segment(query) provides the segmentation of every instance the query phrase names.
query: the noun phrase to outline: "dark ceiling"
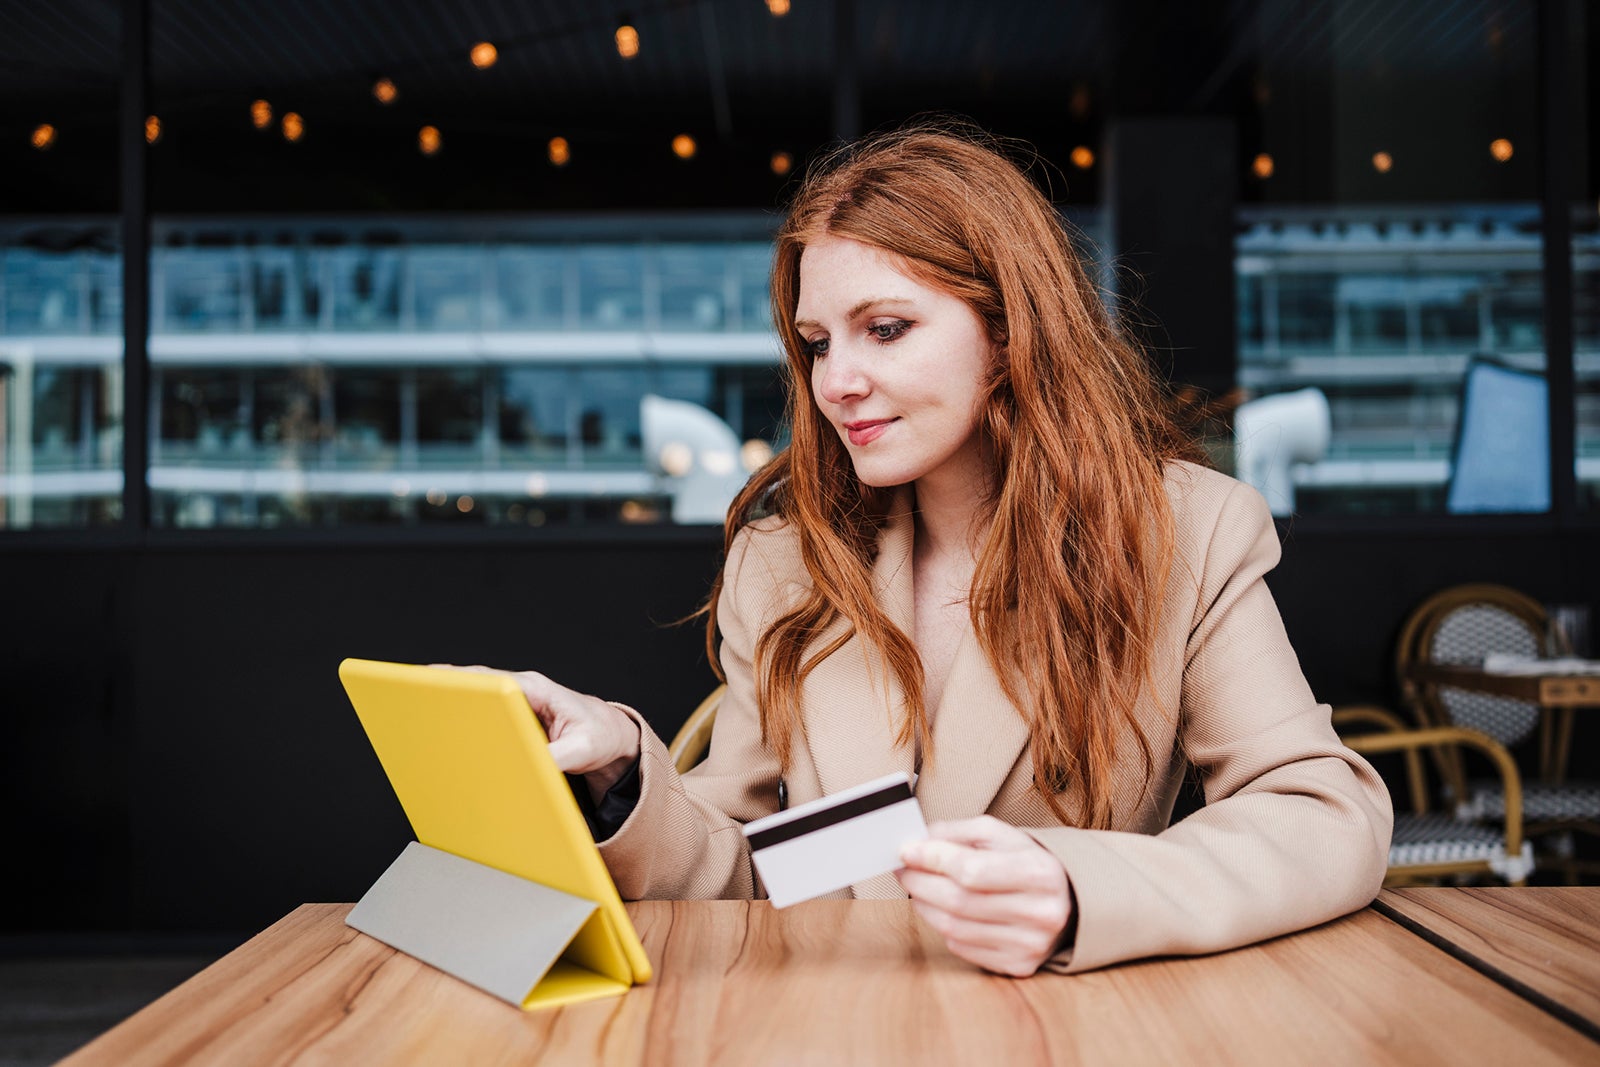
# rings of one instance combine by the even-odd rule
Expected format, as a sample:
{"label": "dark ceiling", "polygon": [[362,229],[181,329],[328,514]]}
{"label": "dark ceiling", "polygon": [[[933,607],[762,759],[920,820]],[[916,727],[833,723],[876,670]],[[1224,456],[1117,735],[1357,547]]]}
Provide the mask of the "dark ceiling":
{"label": "dark ceiling", "polygon": [[[1071,0],[795,0],[781,19],[761,0],[470,0],[449,4],[419,0],[150,0],[150,110],[162,117],[163,134],[151,155],[151,194],[158,210],[499,208],[770,205],[785,181],[768,170],[774,150],[802,157],[840,132],[877,127],[926,110],[955,111],[1031,143],[1067,173],[1066,198],[1094,199],[1095,177],[1066,170],[1072,146],[1096,143],[1108,115],[1213,114],[1236,118],[1245,160],[1270,138],[1285,144],[1314,126],[1352,122],[1348,111],[1393,98],[1397,120],[1430,125],[1405,99],[1458,101],[1508,128],[1532,113],[1536,0]],[[0,0],[0,163],[24,188],[13,209],[65,210],[114,208],[114,126],[119,88],[121,0]],[[305,117],[305,138],[293,147],[249,125],[248,104],[258,97]],[[639,56],[622,60],[611,36],[624,15],[640,34]],[[416,132],[426,123],[442,131],[444,150],[426,161],[417,153]],[[495,43],[500,61],[483,72],[469,65],[467,51],[479,39]],[[543,156],[553,135],[570,140],[573,162],[558,171]],[[27,137],[43,121],[60,131],[51,153],[33,151]],[[686,164],[666,148],[677,132],[695,136],[701,151]],[[400,97],[385,108],[369,92],[379,75],[394,80]]]}

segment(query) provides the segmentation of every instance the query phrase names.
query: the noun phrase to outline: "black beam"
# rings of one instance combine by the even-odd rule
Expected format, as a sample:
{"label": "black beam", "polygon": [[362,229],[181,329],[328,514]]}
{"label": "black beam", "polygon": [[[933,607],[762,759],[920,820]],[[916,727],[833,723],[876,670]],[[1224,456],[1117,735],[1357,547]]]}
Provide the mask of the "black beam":
{"label": "black beam", "polygon": [[857,32],[854,0],[833,0],[833,35],[834,43],[832,80],[833,88],[833,137],[840,141],[851,141],[860,135],[861,111],[857,56]]}
{"label": "black beam", "polygon": [[148,392],[149,370],[148,345],[150,238],[147,190],[145,123],[148,112],[149,0],[122,0],[122,81],[119,138],[120,204],[122,226],[123,372],[123,454],[122,527],[137,538],[148,526],[147,472],[149,448]]}
{"label": "black beam", "polygon": [[1574,326],[1571,205],[1572,197],[1572,99],[1577,90],[1570,61],[1569,36],[1578,20],[1571,0],[1541,0],[1538,6],[1539,95],[1538,100],[1540,142],[1539,151],[1545,352],[1549,398],[1552,510],[1559,521],[1570,521],[1576,516]]}

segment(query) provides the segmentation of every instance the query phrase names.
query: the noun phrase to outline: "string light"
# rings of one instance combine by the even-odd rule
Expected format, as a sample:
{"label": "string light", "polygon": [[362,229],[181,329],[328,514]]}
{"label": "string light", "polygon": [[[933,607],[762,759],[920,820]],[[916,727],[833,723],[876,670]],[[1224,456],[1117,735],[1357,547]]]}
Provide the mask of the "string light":
{"label": "string light", "polygon": [[271,124],[273,112],[270,103],[264,99],[257,99],[250,106],[251,121],[257,129],[264,129]]}
{"label": "string light", "polygon": [[377,79],[372,88],[372,94],[379,103],[386,105],[393,103],[398,95],[397,87],[391,79],[384,77]]}
{"label": "string light", "polygon": [[634,58],[638,54],[640,45],[639,34],[624,16],[617,29],[614,36],[615,44],[618,54],[624,59]]}
{"label": "string light", "polygon": [[146,118],[144,125],[144,135],[148,144],[155,144],[162,137],[162,125],[158,116],[152,114]]}
{"label": "string light", "polygon": [[793,162],[791,154],[785,151],[778,151],[771,154],[770,167],[773,174],[780,176],[788,174],[792,168]]}
{"label": "string light", "polygon": [[55,143],[57,136],[57,130],[53,125],[46,123],[38,126],[32,131],[31,140],[32,146],[39,150],[47,150]]}
{"label": "string light", "polygon": [[766,0],[766,6],[773,17],[782,17],[789,13],[791,5],[789,0]]}
{"label": "string light", "polygon": [[1273,157],[1266,153],[1259,153],[1252,162],[1252,172],[1260,179],[1264,180],[1269,178],[1274,174],[1275,164]]}
{"label": "string light", "polygon": [[290,111],[284,114],[282,121],[282,134],[287,141],[297,142],[302,138],[304,131],[304,123],[302,118],[298,113]]}
{"label": "string light", "polygon": [[470,60],[475,67],[482,70],[492,67],[498,61],[498,51],[492,43],[483,40],[474,45],[470,52]]}
{"label": "string light", "polygon": [[679,134],[672,140],[672,150],[679,158],[687,160],[694,156],[697,148],[695,140],[689,134]]}
{"label": "string light", "polygon": [[1071,161],[1078,169],[1086,170],[1093,166],[1095,159],[1095,154],[1090,148],[1084,145],[1074,147],[1070,155]]}
{"label": "string light", "polygon": [[1372,157],[1372,164],[1375,170],[1380,174],[1387,173],[1392,169],[1394,163],[1392,155],[1385,151],[1378,151]]}
{"label": "string light", "polygon": [[1498,162],[1507,162],[1512,158],[1514,149],[1511,140],[1504,138],[1500,138],[1491,142],[1489,148],[1491,156]]}
{"label": "string light", "polygon": [[557,136],[550,139],[547,146],[547,153],[549,161],[554,165],[558,167],[564,166],[570,159],[570,145],[564,137]]}
{"label": "string light", "polygon": [[418,132],[418,146],[422,154],[429,156],[436,154],[442,146],[442,138],[440,132],[435,126],[425,125]]}

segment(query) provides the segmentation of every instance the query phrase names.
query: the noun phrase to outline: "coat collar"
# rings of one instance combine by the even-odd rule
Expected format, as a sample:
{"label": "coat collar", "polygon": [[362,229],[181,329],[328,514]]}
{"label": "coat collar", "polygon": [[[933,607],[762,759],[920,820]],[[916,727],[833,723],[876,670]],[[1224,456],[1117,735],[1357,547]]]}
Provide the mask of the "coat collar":
{"label": "coat collar", "polygon": [[[963,635],[933,721],[933,752],[926,754],[915,792],[929,821],[971,817],[987,811],[1029,740],[1028,726],[1006,696],[970,627]],[[904,712],[904,692],[898,683],[858,637],[853,636],[807,678],[802,706],[806,734],[823,795],[897,771],[913,774],[914,754],[911,745],[898,745],[895,740]],[[913,496],[909,488],[898,491],[879,539],[872,575],[874,593],[890,621],[908,635],[914,633],[912,545],[914,538]],[[823,636],[824,641],[841,632],[846,624],[838,620]]]}

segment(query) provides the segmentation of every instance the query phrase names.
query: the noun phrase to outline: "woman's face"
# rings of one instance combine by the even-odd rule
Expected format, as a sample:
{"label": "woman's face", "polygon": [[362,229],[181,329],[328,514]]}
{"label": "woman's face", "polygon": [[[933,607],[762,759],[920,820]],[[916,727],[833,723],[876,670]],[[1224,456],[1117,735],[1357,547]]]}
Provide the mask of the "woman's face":
{"label": "woman's face", "polygon": [[858,478],[868,486],[885,487],[920,481],[974,488],[983,486],[986,473],[979,434],[985,379],[996,350],[980,318],[965,302],[903,274],[883,251],[847,238],[824,237],[806,246],[801,257],[796,327],[812,358],[811,386],[815,402],[839,435],[852,458]]}

